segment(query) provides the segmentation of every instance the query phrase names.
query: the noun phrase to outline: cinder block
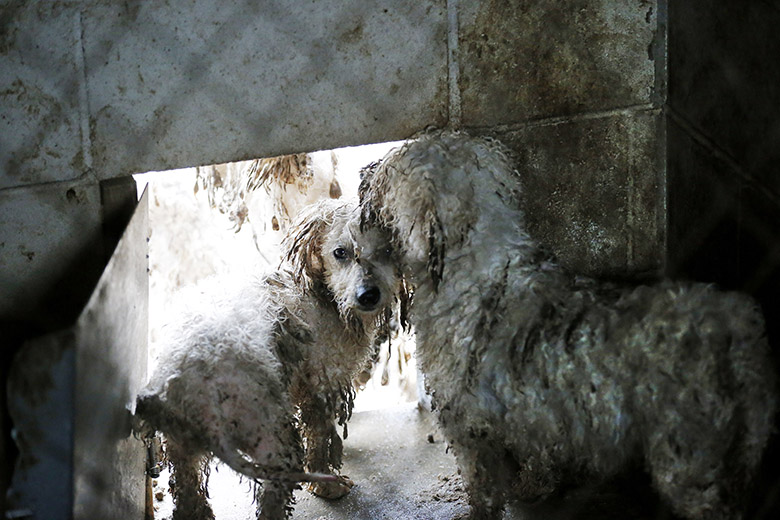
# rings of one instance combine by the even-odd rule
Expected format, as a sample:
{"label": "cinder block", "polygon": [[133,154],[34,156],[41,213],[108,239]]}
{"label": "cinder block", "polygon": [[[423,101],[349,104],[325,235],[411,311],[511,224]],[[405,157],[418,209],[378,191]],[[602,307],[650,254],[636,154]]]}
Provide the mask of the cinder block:
{"label": "cinder block", "polygon": [[82,174],[85,168],[85,159],[82,153],[82,108],[80,104],[79,67],[80,46],[78,10],[64,2],[6,2],[0,9],[0,130],[0,188],[73,179]]}
{"label": "cinder block", "polygon": [[100,190],[97,183],[55,183],[0,191],[0,213],[3,217],[0,233],[0,317],[6,320],[23,320],[48,329],[72,321],[87,300],[104,267]]}
{"label": "cinder block", "polygon": [[657,34],[657,2],[595,2],[588,0],[557,2],[530,0],[515,2],[486,0],[478,2],[459,2],[459,59],[463,122],[465,126],[485,126],[515,123],[533,119],[574,114],[649,103],[653,100],[656,78],[655,47],[663,42],[663,33]]}
{"label": "cinder block", "polygon": [[224,3],[199,0],[191,2],[143,3],[101,3],[85,13],[84,38],[95,171],[103,177],[135,172],[225,162],[263,156],[404,138],[430,124],[444,125],[447,115],[447,26],[444,2],[432,0],[406,0],[384,4],[354,0],[332,0],[303,4],[243,1]]}
{"label": "cinder block", "polygon": [[529,229],[532,235],[557,256],[561,264],[578,273],[610,278],[633,278],[658,275],[663,264],[665,236],[663,179],[665,171],[658,128],[660,116],[657,111],[625,112],[619,115],[533,126],[498,136],[517,153],[520,173],[523,179]]}

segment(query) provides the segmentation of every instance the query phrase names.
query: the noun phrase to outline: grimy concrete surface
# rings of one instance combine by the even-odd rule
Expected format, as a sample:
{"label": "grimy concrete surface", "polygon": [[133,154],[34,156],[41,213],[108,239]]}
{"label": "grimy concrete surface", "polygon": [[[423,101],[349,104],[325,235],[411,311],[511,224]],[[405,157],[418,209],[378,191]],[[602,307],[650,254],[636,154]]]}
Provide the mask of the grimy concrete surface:
{"label": "grimy concrete surface", "polygon": [[[665,19],[658,1],[620,2],[576,0],[568,3],[437,0],[280,2],[239,0],[218,4],[205,0],[145,3],[84,0],[69,2],[27,2],[16,0],[0,3],[0,206],[11,218],[0,225],[0,319],[36,322],[42,314],[40,302],[53,280],[68,279],[68,266],[83,263],[78,255],[91,247],[85,238],[101,234],[102,218],[99,204],[57,205],[74,183],[96,192],[99,181],[133,173],[187,167],[408,138],[428,126],[462,126],[501,137],[532,124],[550,125],[579,118],[611,118],[616,110],[628,110],[627,126],[652,149],[662,149],[661,136],[647,130],[638,112],[659,108],[663,98]],[[663,219],[627,221],[630,216],[663,208],[660,195],[650,200],[634,196],[656,186],[655,164],[647,164],[645,147],[619,150],[616,167],[605,169],[602,158],[612,156],[617,148],[600,139],[561,151],[558,140],[535,142],[538,149],[608,181],[616,171],[620,181],[604,192],[587,177],[565,176],[581,196],[558,198],[554,213],[537,218],[545,234],[558,244],[562,259],[589,273],[630,275],[638,270],[658,268],[663,252]],[[568,255],[572,237],[582,233],[588,246]],[[579,202],[592,199],[600,202],[584,211]],[[626,164],[632,165],[628,184],[622,184]],[[588,128],[574,125],[575,133],[586,135]],[[100,272],[88,271],[93,284]],[[629,251],[632,244],[650,244]]]}
{"label": "grimy concrete surface", "polygon": [[[357,484],[346,497],[333,501],[318,498],[303,490],[295,491],[296,503],[292,520],[464,520],[468,514],[467,497],[452,454],[435,424],[435,418],[412,402],[401,405],[356,413],[349,423],[350,434],[344,444],[344,463],[342,474],[348,476]],[[510,502],[500,520],[670,520],[664,509],[659,507],[645,481],[627,480],[626,482],[595,486],[587,484],[542,503],[525,506]],[[213,462],[209,481],[210,502],[217,520],[246,520],[256,517],[251,484],[225,466]],[[155,484],[155,520],[171,520],[172,502],[168,489],[168,475],[164,472]]]}
{"label": "grimy concrete surface", "polygon": [[[466,498],[456,469],[454,456],[446,450],[446,444],[439,433],[429,412],[419,410],[414,402],[397,408],[358,413],[349,424],[351,432],[345,443],[343,472],[356,482],[355,488],[344,498],[331,502],[317,498],[305,492],[298,492],[298,504],[294,515],[294,519],[361,520],[388,520],[403,519],[450,520],[467,512]],[[428,442],[431,434],[434,442]]]}

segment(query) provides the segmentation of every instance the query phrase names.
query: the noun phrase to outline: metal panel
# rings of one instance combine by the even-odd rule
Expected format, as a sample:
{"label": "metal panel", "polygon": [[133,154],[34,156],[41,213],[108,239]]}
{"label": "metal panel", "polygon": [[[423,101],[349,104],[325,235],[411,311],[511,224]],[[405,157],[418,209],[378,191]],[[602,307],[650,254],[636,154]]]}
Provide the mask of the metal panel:
{"label": "metal panel", "polygon": [[146,247],[148,234],[147,197],[143,197],[96,289],[76,325],[77,346],[76,359],[74,450],[74,518],[95,519],[142,519],[144,515],[145,493],[145,449],[142,441],[132,436],[130,419],[136,393],[145,382],[147,357],[148,296],[147,257]]}

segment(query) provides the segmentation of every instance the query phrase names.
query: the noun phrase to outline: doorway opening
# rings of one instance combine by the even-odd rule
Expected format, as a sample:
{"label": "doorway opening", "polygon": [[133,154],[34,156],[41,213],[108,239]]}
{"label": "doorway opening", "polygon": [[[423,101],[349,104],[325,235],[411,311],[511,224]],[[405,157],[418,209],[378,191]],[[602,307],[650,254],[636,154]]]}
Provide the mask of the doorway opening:
{"label": "doorway opening", "polygon": [[[281,259],[280,244],[288,225],[305,206],[323,198],[357,198],[361,168],[380,159],[402,142],[391,142],[200,167],[135,174],[138,196],[148,189],[149,203],[149,374],[153,373],[159,358],[161,329],[171,318],[170,313],[177,292],[213,276],[230,276],[231,272],[261,272],[278,267]],[[373,364],[357,377],[358,389],[353,413],[413,406],[418,399],[418,385],[413,338],[399,327],[384,344],[378,345]],[[214,461],[211,482],[214,512],[222,509],[224,518],[237,517],[252,508],[246,502],[251,500],[250,484],[239,476],[223,469]],[[155,518],[170,518],[173,506],[168,483],[169,473],[164,469],[153,488]]]}
{"label": "doorway opening", "polygon": [[[175,170],[150,172],[134,175],[139,198],[145,189],[149,190],[150,241],[149,246],[149,328],[150,374],[156,365],[160,329],[169,317],[167,311],[177,291],[216,275],[228,275],[232,272],[260,272],[278,267],[280,260],[280,243],[288,224],[305,206],[323,198],[357,198],[361,169],[403,143],[389,142],[330,150]],[[380,347],[379,357],[369,374],[361,374],[361,385],[355,404],[355,412],[394,406],[418,400],[413,340],[400,334],[387,345]]]}

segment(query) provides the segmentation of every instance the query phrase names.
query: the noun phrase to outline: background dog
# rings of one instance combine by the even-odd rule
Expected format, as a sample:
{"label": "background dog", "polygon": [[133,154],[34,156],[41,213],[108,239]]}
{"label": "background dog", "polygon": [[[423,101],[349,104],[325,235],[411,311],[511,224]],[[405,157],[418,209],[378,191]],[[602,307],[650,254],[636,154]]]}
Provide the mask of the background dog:
{"label": "background dog", "polygon": [[286,264],[277,271],[246,283],[217,278],[184,296],[189,308],[168,329],[165,354],[150,382],[138,398],[136,414],[151,428],[165,433],[168,459],[171,464],[176,519],[214,518],[207,500],[208,459],[213,454],[237,472],[264,481],[264,490],[258,490],[258,518],[282,518],[291,512],[292,491],[299,481],[311,481],[312,492],[333,499],[348,493],[352,484],[346,477],[325,476],[341,467],[342,445],[334,420],[346,429],[354,396],[351,379],[364,364],[378,329],[386,325],[400,279],[385,237],[376,229],[360,229],[356,204],[326,200],[305,211],[289,232],[284,243]]}
{"label": "background dog", "polygon": [[633,463],[645,468],[656,491],[676,514],[689,518],[739,518],[748,484],[757,469],[773,423],[777,391],[760,311],[751,299],[741,294],[719,292],[707,285],[664,282],[658,285],[620,288],[573,276],[551,261],[525,230],[520,176],[513,168],[505,150],[497,142],[448,131],[424,135],[392,153],[367,172],[360,190],[365,221],[390,227],[414,291],[410,319],[416,331],[417,353],[444,431],[453,447],[469,492],[472,518],[499,518],[507,498],[533,504],[567,487],[608,479]]}

